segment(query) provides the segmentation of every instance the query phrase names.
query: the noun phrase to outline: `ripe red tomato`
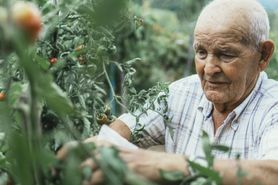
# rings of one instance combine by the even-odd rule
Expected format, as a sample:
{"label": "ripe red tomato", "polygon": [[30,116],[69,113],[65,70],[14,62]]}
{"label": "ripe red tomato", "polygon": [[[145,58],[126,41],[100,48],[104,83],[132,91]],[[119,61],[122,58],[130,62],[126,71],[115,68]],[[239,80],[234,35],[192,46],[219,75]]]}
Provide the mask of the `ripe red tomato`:
{"label": "ripe red tomato", "polygon": [[6,97],[5,93],[4,92],[0,92],[0,101],[4,101]]}
{"label": "ripe red tomato", "polygon": [[32,40],[33,41],[37,39],[41,30],[42,26],[41,18],[41,14],[40,11],[36,5],[30,2],[18,1],[12,6],[11,11],[11,18],[14,24],[15,24],[23,30]]}
{"label": "ripe red tomato", "polygon": [[58,59],[54,57],[52,58],[48,61],[52,64],[53,64],[57,63]]}

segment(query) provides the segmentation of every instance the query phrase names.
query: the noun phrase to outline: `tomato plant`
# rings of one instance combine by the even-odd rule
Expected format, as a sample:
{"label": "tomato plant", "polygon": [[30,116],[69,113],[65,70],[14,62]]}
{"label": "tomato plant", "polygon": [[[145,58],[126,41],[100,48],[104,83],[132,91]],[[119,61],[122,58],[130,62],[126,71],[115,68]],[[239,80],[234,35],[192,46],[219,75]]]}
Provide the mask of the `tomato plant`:
{"label": "tomato plant", "polygon": [[[95,135],[99,129],[99,124],[109,124],[115,119],[114,112],[109,109],[110,103],[115,102],[121,106],[125,111],[134,111],[139,108],[143,109],[143,100],[147,97],[154,97],[162,90],[167,90],[166,86],[160,85],[153,89],[151,95],[147,91],[137,92],[133,85],[133,76],[136,70],[131,66],[140,60],[136,58],[127,61],[120,61],[116,38],[122,29],[133,27],[133,18],[127,10],[128,6],[128,1],[123,0],[115,2],[107,0],[101,2],[92,0],[67,2],[42,0],[36,4],[32,2],[4,1],[1,5],[11,18],[7,20],[4,13],[1,17],[0,37],[2,41],[1,45],[0,70],[1,80],[0,87],[4,89],[8,96],[0,107],[0,119],[5,123],[1,127],[1,132],[3,132],[1,154],[3,163],[0,164],[2,182],[6,183],[10,182],[18,184],[79,184],[89,176],[87,169],[79,170],[80,163],[86,158],[90,157],[97,161],[91,151],[99,152],[105,157],[97,163],[107,163],[103,168],[106,184],[127,184],[149,184],[145,180],[135,177],[126,179],[126,175],[131,174],[123,162],[119,159],[117,150],[113,148],[98,148],[94,146],[86,146],[81,143],[79,147],[72,151],[66,161],[61,163],[56,159],[55,154],[63,144],[73,139],[80,142],[91,135]],[[113,77],[109,71],[113,68],[123,76],[123,86],[124,96],[118,95],[112,82]],[[19,170],[18,166],[24,166],[24,171]],[[112,158],[115,162],[109,163]]]}

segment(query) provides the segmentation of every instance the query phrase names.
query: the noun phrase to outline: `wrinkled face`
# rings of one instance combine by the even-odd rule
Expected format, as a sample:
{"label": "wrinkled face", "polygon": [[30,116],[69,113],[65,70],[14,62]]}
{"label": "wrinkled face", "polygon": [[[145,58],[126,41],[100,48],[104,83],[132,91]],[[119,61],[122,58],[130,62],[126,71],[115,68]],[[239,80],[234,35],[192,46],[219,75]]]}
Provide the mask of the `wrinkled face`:
{"label": "wrinkled face", "polygon": [[255,85],[260,71],[259,64],[261,54],[255,49],[242,42],[242,30],[239,30],[237,26],[228,24],[216,25],[210,24],[200,25],[195,28],[194,48],[195,52],[195,62],[196,70],[200,78],[203,90],[208,99],[215,104],[239,105],[248,95]]}

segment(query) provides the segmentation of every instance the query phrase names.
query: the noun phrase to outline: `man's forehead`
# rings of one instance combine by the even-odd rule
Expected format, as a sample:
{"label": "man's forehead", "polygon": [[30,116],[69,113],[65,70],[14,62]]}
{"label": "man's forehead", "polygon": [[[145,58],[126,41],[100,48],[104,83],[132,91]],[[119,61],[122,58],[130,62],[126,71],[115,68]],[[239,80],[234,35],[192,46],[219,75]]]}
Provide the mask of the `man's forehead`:
{"label": "man's forehead", "polygon": [[219,14],[215,12],[210,13],[210,10],[208,13],[201,16],[199,18],[196,24],[195,28],[194,33],[206,33],[204,32],[213,33],[235,34],[244,35],[249,31],[249,22],[245,16],[238,13],[232,12],[226,12],[220,11]]}
{"label": "man's forehead", "polygon": [[241,32],[233,30],[231,30],[220,32],[211,30],[209,31],[199,31],[197,29],[194,35],[194,46],[201,45],[210,45],[215,44],[224,46],[227,45],[231,45],[236,43],[240,43],[244,42],[244,36]]}

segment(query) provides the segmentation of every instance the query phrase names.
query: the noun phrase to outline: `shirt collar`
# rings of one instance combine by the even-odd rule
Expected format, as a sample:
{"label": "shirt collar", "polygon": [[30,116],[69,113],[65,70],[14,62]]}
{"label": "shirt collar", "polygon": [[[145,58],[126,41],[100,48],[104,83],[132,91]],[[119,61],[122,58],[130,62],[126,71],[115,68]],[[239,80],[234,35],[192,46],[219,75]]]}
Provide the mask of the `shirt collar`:
{"label": "shirt collar", "polygon": [[[264,79],[267,79],[267,75],[264,71],[262,72],[261,72],[256,83],[255,87],[245,100],[238,106],[227,116],[229,117],[233,117],[233,121],[234,120],[231,125],[231,127],[235,130],[237,129],[238,125],[238,119],[241,114],[245,109],[247,106],[253,99],[256,95]],[[199,104],[198,109],[203,114],[206,119],[210,117],[212,113],[213,104],[207,99],[204,93],[203,94],[201,100]]]}
{"label": "shirt collar", "polygon": [[211,116],[212,112],[212,104],[206,97],[204,93],[203,94],[201,100],[197,109],[203,114],[205,118],[209,118]]}

